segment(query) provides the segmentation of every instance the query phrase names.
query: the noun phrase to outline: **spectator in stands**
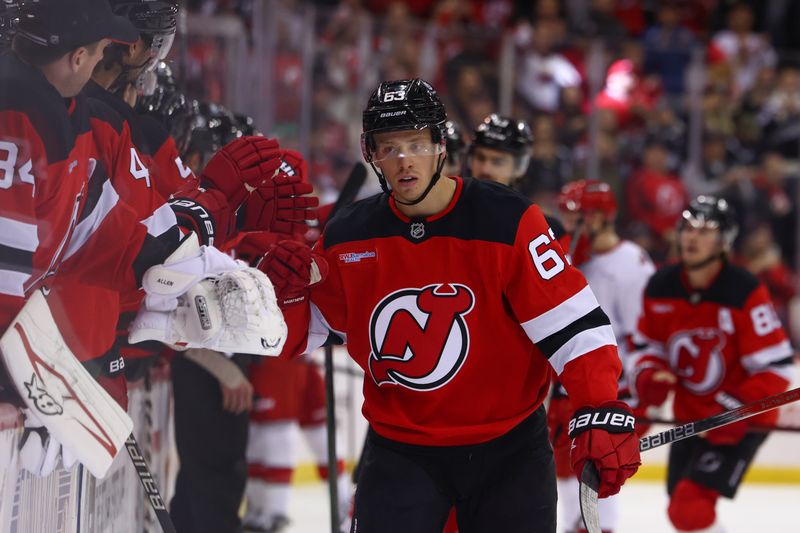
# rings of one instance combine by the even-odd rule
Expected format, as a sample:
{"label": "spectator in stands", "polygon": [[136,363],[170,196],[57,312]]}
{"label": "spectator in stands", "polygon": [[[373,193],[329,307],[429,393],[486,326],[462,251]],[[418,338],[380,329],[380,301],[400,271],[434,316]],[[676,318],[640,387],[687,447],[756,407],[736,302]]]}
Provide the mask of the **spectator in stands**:
{"label": "spectator in stands", "polygon": [[560,142],[566,146],[574,146],[584,139],[585,135],[587,134],[589,122],[585,107],[583,93],[581,87],[577,86],[572,86],[562,89],[560,97],[559,108],[553,117],[555,122]]}
{"label": "spectator in stands", "polygon": [[762,224],[748,233],[743,238],[741,258],[744,267],[757,277],[768,289],[776,311],[791,338],[796,338],[796,332],[790,330],[792,324],[789,318],[789,303],[797,294],[796,277],[783,259],[780,248],[775,241],[773,233],[768,224]]}
{"label": "spectator in stands", "polygon": [[678,10],[678,6],[674,0],[661,0],[658,5],[657,14],[658,24],[650,28],[644,35],[645,63],[644,69],[646,73],[657,74],[661,79],[662,84],[667,94],[677,101],[683,94],[685,87],[684,79],[686,69],[691,59],[692,52],[697,43],[696,39],[690,30],[680,24],[680,14]]}
{"label": "spectator in stands", "polygon": [[612,63],[607,72],[605,86],[603,90],[597,95],[594,104],[597,109],[613,111],[616,117],[617,126],[624,130],[634,122],[633,94],[637,80],[634,70],[633,62],[627,59],[621,59]]}
{"label": "spectator in stands", "polygon": [[683,180],[691,196],[695,196],[699,194],[718,193],[724,188],[736,161],[733,155],[727,146],[728,137],[712,132],[706,132],[703,137],[699,166],[695,171],[688,163],[682,172]]}
{"label": "spectator in stands", "polygon": [[680,163],[686,155],[687,131],[685,122],[676,112],[674,107],[664,100],[649,114],[646,129],[647,139],[657,139],[669,152],[668,168],[674,170],[680,167]]}
{"label": "spectator in stands", "polygon": [[587,11],[585,7],[587,2],[569,2],[570,16],[574,32],[592,38],[599,38],[604,40],[606,46],[614,51],[627,37],[627,29],[615,14],[616,0],[592,0]]}
{"label": "spectator in stands", "polygon": [[659,142],[655,140],[648,143],[643,155],[641,168],[635,171],[627,187],[627,212],[631,221],[642,223],[654,238],[656,249],[651,250],[656,257],[665,255],[670,245],[674,242],[675,226],[688,200],[686,189],[678,176],[668,171],[668,150]]}
{"label": "spectator in stands", "polygon": [[521,95],[533,111],[548,113],[553,113],[558,109],[560,92],[566,87],[580,86],[581,78],[577,70],[563,55],[559,54],[556,50],[558,44],[556,40],[559,23],[551,19],[537,21],[534,27],[531,48],[523,52],[516,85],[517,92]]}
{"label": "spectator in stands", "polygon": [[726,61],[732,65],[735,73],[735,96],[739,97],[753,86],[759,71],[766,66],[774,66],[777,58],[774,50],[767,40],[765,36],[753,32],[753,15],[752,8],[747,4],[743,2],[735,5],[728,13],[727,28],[714,35],[710,46],[722,55]]}
{"label": "spectator in stands", "polygon": [[766,140],[770,146],[780,151],[784,156],[796,158],[800,157],[800,69],[793,66],[787,66],[779,71],[777,85],[768,98],[763,109],[760,119],[765,126]]}
{"label": "spectator in stands", "polygon": [[560,191],[562,186],[573,178],[573,158],[569,148],[560,143],[552,117],[544,115],[537,118],[533,123],[533,145],[530,163],[526,172],[522,178],[519,188],[523,193],[534,201],[547,211],[548,207],[555,209],[555,199]]}

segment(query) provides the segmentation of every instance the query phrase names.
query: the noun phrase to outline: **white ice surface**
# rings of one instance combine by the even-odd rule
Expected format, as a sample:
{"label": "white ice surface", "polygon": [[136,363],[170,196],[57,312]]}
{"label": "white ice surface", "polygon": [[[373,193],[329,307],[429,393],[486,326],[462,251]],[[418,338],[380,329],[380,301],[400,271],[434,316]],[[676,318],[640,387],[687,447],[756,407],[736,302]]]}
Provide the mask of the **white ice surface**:
{"label": "white ice surface", "polygon": [[[735,501],[722,500],[718,508],[718,516],[727,533],[796,533],[800,531],[800,522],[796,513],[800,502],[800,485],[779,485],[749,484],[741,488]],[[665,512],[667,500],[662,484],[640,482],[627,485],[621,512],[621,526],[615,533],[673,533]],[[326,486],[322,484],[297,486],[291,497],[290,510],[292,522],[286,533],[326,533],[330,532]]]}

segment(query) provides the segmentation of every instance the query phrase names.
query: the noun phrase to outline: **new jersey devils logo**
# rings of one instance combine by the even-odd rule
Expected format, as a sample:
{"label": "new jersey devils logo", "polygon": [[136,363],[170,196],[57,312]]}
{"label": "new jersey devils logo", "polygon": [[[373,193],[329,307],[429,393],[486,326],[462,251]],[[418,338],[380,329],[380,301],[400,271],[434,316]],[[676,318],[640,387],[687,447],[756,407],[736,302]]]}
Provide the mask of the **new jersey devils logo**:
{"label": "new jersey devils logo", "polygon": [[722,351],[725,344],[725,335],[716,328],[697,328],[692,330],[682,331],[672,336],[668,341],[667,348],[671,367],[680,380],[684,387],[697,394],[707,394],[713,392],[723,380],[725,373],[725,365]]}
{"label": "new jersey devils logo", "polygon": [[469,350],[469,332],[464,318],[473,308],[475,298],[470,288],[459,284],[438,284],[419,288],[402,289],[387,296],[375,307],[370,320],[370,334],[371,352],[369,362],[369,369],[376,384],[399,384],[410,389],[424,391],[437,389],[453,378],[463,365]]}

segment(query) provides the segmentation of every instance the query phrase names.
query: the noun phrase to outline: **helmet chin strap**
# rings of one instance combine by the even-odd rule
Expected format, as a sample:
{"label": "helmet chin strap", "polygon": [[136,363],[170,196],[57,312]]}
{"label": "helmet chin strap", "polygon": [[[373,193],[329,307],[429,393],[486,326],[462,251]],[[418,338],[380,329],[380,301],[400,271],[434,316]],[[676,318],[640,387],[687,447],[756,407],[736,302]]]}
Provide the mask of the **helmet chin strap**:
{"label": "helmet chin strap", "polygon": [[371,161],[370,164],[378,176],[381,187],[386,194],[394,199],[396,203],[403,205],[411,206],[419,204],[426,198],[441,176],[441,172],[443,168],[446,158],[446,154],[440,158],[437,164],[437,168],[429,184],[420,196],[416,199],[410,202],[405,202],[400,200],[394,195],[392,190],[390,189],[382,172],[381,173]]}

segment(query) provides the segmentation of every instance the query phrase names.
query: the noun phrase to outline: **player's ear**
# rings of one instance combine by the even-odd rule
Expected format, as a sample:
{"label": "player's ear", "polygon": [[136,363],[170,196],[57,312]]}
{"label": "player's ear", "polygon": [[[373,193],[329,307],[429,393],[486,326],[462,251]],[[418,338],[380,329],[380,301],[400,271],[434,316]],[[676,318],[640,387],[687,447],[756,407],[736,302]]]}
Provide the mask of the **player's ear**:
{"label": "player's ear", "polygon": [[76,72],[88,61],[89,57],[89,50],[85,47],[82,46],[75,49],[68,53],[68,61],[71,72]]}

